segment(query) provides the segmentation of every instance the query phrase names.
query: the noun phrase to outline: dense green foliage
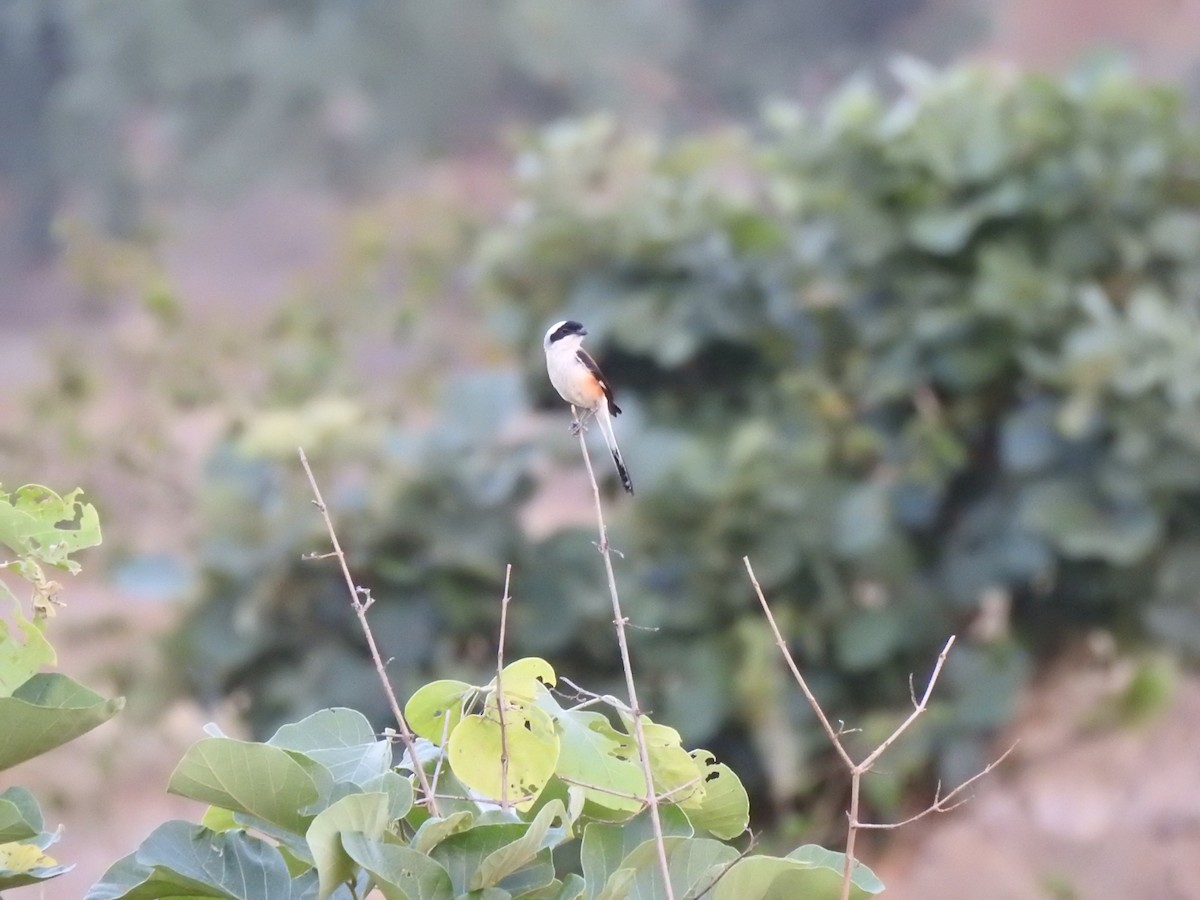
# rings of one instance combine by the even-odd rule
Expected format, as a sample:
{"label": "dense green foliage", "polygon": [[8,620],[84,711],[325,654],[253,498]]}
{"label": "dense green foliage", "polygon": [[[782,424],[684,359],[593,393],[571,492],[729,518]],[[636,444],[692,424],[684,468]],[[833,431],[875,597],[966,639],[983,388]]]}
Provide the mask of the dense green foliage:
{"label": "dense green foliage", "polygon": [[[445,681],[428,684],[409,700],[405,714],[422,737],[415,749],[438,800],[431,804],[417,788],[415,763],[409,754],[395,767],[390,739],[378,737],[365,717],[350,709],[328,709],[281,728],[264,744],[211,736],[191,747],[171,777],[169,790],[210,805],[200,825],[175,820],[159,826],[134,853],[115,863],[87,895],[87,900],[127,900],[163,896],[351,900],[378,890],[389,900],[453,900],[457,897],[541,900],[657,896],[663,882],[656,844],[640,801],[647,789],[629,731],[617,731],[599,711],[561,705],[551,692],[557,677],[546,661],[530,658],[514,662],[485,687]],[[705,751],[685,752],[674,730],[648,721],[654,790],[663,795],[664,844],[674,895],[750,900],[785,895],[818,899],[838,896],[845,857],[811,844],[784,857],[747,856],[708,835],[729,839],[742,835],[750,817],[745,793],[734,774]],[[884,889],[869,869],[859,865],[854,870],[852,896],[859,900]],[[574,844],[582,873],[556,872],[556,850]]]}
{"label": "dense green foliage", "polygon": [[[31,614],[25,613],[25,603],[0,579],[0,603],[5,607],[0,626],[0,772],[67,743],[110,719],[123,707],[123,700],[103,698],[64,674],[42,671],[56,664],[56,654],[45,633],[48,619],[54,615],[60,585],[47,576],[46,566],[74,573],[80,565],[71,558],[75,552],[100,544],[101,535],[95,507],[79,499],[80,489],[63,496],[39,485],[25,485],[10,494],[0,490],[0,550],[6,558],[0,561],[0,571],[16,574],[31,591]],[[60,830],[46,830],[40,807],[32,793],[18,785],[0,791],[0,891],[43,882],[71,870],[44,852],[60,838]]]}
{"label": "dense green foliage", "polygon": [[[960,70],[939,76],[907,63],[895,100],[856,82],[816,114],[776,107],[760,137],[708,136],[663,144],[599,119],[558,125],[533,138],[517,163],[520,197],[509,222],[492,230],[478,252],[498,330],[510,336],[527,364],[523,380],[505,372],[454,380],[445,390],[443,424],[393,430],[372,457],[370,493],[351,480],[336,494],[357,576],[374,587],[381,642],[401,683],[485,667],[505,563],[514,562],[514,651],[563,661],[600,691],[616,673],[591,533],[566,527],[532,540],[521,530],[533,490],[549,481],[567,503],[557,470],[578,467],[561,409],[546,430],[507,429],[533,396],[551,401],[537,344],[546,324],[567,315],[583,320],[627,411],[617,425],[639,494],[614,508],[611,539],[624,554],[617,571],[634,624],[633,651],[655,718],[680,724],[686,741],[718,747],[751,788],[784,803],[819,786],[806,762],[822,745],[805,708],[783,686],[739,559],[749,554],[819,695],[834,717],[862,727],[865,746],[909,703],[908,673],[922,675],[951,631],[965,635],[946,667],[925,742],[865,784],[876,804],[895,803],[899,785],[934,756],[952,781],[977,769],[988,732],[1007,720],[1036,651],[1090,627],[1157,632],[1194,649],[1200,644],[1200,617],[1191,594],[1200,464],[1200,345],[1195,340],[1200,279],[1200,143],[1172,93],[1142,86],[1109,67],[1064,80]],[[314,541],[299,514],[305,493],[240,448],[221,455],[213,483],[229,501],[216,526],[208,593],[187,634],[183,652],[204,692],[248,690],[262,732],[317,706],[360,702],[380,722],[383,708],[361,694],[367,671],[359,638],[332,622],[340,588],[316,582],[297,557]],[[260,520],[243,516],[247,496],[267,511]],[[228,541],[233,518],[246,533]]]}

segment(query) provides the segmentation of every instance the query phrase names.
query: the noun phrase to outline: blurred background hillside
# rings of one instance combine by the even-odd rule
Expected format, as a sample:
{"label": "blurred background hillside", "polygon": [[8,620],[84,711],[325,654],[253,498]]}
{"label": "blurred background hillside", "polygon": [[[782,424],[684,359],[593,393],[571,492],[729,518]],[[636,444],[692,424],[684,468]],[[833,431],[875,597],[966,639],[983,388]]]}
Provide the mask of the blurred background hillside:
{"label": "blurred background hillside", "polygon": [[873,818],[904,818],[941,780],[957,784],[1018,736],[1017,759],[963,810],[866,848],[895,898],[1199,897],[1200,777],[1188,737],[1200,723],[1200,610],[1195,593],[1200,520],[1200,2],[902,0],[505,2],[5,0],[0,22],[0,480],[85,488],[101,510],[106,542],[68,589],[57,628],[63,669],[130,702],[117,722],[13,773],[67,829],[58,856],[80,865],[43,895],[72,899],[165,817],[198,812],[161,794],[174,761],[210,718],[229,732],[262,735],[323,705],[356,705],[384,727],[387,714],[334,572],[299,557],[323,546],[294,448],[312,457],[359,580],[374,590],[374,624],[401,695],[436,675],[487,680],[505,563],[515,564],[511,654],[541,654],[592,690],[620,692],[583,475],[541,362],[540,335],[557,318],[581,318],[627,412],[617,424],[639,494],[630,501],[606,484],[624,594],[639,632],[633,649],[656,715],[733,765],[747,784],[764,841],[837,840],[846,791],[752,604],[739,559],[749,554],[826,706],[870,741],[891,724],[950,632],[961,635],[933,713],[866,788]]}

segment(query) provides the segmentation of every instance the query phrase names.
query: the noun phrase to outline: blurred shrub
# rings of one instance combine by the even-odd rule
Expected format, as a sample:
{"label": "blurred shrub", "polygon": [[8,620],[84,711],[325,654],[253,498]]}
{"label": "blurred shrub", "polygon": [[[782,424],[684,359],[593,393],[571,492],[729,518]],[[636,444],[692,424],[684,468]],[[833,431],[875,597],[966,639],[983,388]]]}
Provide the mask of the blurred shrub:
{"label": "blurred shrub", "polygon": [[[599,119],[557,125],[532,139],[518,162],[519,203],[479,248],[497,326],[521,346],[530,390],[549,400],[538,343],[546,324],[567,313],[589,324],[591,346],[622,392],[621,435],[640,493],[614,510],[613,539],[625,555],[620,576],[636,624],[635,653],[655,713],[721,750],[752,788],[769,786],[779,803],[819,789],[818,773],[804,764],[821,744],[789,692],[772,689],[771,650],[739,560],[748,553],[826,707],[872,741],[909,702],[908,672],[920,683],[949,632],[968,634],[949,660],[925,744],[867,785],[877,805],[895,805],[903,782],[934,758],[951,781],[978,767],[987,733],[1008,720],[1034,653],[1085,627],[1149,630],[1200,648],[1200,617],[1193,586],[1200,508],[1200,142],[1173,95],[1106,68],[1061,81],[960,69],[940,76],[909,62],[896,67],[901,90],[891,102],[865,83],[850,84],[816,116],[784,106],[771,110],[762,137],[706,136],[663,145]],[[516,382],[483,376],[447,398],[446,425],[383,444],[364,491],[343,493],[344,543],[357,554],[356,576],[376,590],[380,637],[398,672],[488,663],[504,562],[515,562],[515,653],[538,653],[597,682],[617,671],[603,631],[602,585],[588,535],[567,530],[533,542],[519,528],[530,491],[547,477],[536,434],[496,441],[524,402]],[[240,460],[241,494],[280,514],[223,560],[250,553],[236,574],[220,563],[182,654],[215,692],[249,688],[259,730],[318,706],[349,702],[371,679],[344,664],[363,652],[321,609],[345,602],[294,564],[318,523],[305,524],[301,487],[284,489],[272,465]],[[570,451],[558,415],[552,441]]]}
{"label": "blurred shrub", "polygon": [[496,127],[514,121],[540,121],[586,109],[610,108],[640,120],[687,126],[715,115],[746,115],[764,94],[793,90],[796,84],[826,84],[879,54],[879,45],[899,40],[912,51],[946,57],[970,41],[983,16],[922,0],[900,0],[883,7],[865,0],[734,4],[697,0],[668,4],[613,0],[601,6],[525,0],[481,4],[451,0],[432,6],[365,0],[345,4],[260,0],[231,4],[151,4],[137,16],[105,0],[9,0],[0,6],[0,69],[11,88],[0,105],[0,177],[10,176],[21,193],[28,234],[50,250],[50,227],[58,201],[85,186],[87,207],[115,234],[130,235],[182,192],[211,199],[267,177],[321,183],[354,196],[374,195],[396,159],[489,147]]}

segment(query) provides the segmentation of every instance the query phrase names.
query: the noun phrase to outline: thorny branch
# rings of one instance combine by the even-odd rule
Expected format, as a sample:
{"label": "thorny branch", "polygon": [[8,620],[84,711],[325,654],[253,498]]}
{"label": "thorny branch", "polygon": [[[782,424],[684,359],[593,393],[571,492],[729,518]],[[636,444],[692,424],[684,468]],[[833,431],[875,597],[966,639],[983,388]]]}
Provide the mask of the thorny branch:
{"label": "thorny branch", "polygon": [[599,537],[598,548],[603,558],[614,617],[614,622],[626,683],[635,741],[646,785],[647,795],[644,799],[648,807],[666,899],[675,900],[659,810],[659,798],[655,793],[648,747],[642,720],[643,713],[639,706],[626,635],[628,620],[622,613],[615,578],[598,482],[595,475],[578,410],[572,405],[574,420],[573,431],[577,434],[594,497]]}
{"label": "thorny branch", "polygon": [[855,763],[842,743],[842,736],[847,733],[842,723],[835,729],[804,679],[777,624],[748,558],[744,556],[743,560],[753,587],[778,646],[792,674],[852,778],[845,860],[840,900],[848,900],[851,889],[857,833],[863,829],[892,829],[914,822],[932,813],[946,812],[971,799],[965,796],[951,804],[969,785],[991,772],[1015,749],[1015,743],[982,770],[944,796],[939,785],[933,803],[920,812],[900,822],[889,824],[860,822],[859,813],[862,776],[871,770],[880,757],[925,711],[955,638],[950,636],[939,655],[921,698],[917,700],[910,675],[910,694],[914,708],[905,720],[861,762]]}
{"label": "thorny branch", "polygon": [[497,665],[496,684],[497,706],[501,736],[501,809],[509,809],[508,784],[509,756],[505,714],[505,699],[503,691],[502,676],[504,665],[504,649],[506,637],[507,612],[510,599],[510,581],[512,566],[510,562],[506,567],[504,589],[501,608],[501,621],[497,652]]}
{"label": "thorny branch", "polygon": [[329,513],[304,451],[299,448],[299,457],[314,495],[314,502],[323,517],[333,548],[332,555],[336,557],[351,597],[352,606],[359,620],[366,639],[371,657],[382,684],[393,715],[399,727],[399,736],[411,759],[420,786],[432,815],[439,816],[437,802],[416,751],[415,738],[402,712],[386,671],[386,666],[380,654],[366,614],[373,601],[369,592],[355,585]]}

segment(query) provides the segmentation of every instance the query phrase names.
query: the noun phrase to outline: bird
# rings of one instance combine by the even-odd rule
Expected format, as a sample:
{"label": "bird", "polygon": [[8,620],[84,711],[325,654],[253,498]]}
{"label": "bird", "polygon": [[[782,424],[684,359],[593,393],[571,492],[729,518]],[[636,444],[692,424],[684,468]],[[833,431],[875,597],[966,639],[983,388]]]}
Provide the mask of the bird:
{"label": "bird", "polygon": [[579,321],[565,320],[556,323],[547,330],[543,342],[550,381],[562,398],[574,407],[583,410],[583,419],[594,414],[613,459],[624,490],[632,495],[635,490],[613,433],[612,419],[622,413],[615,401],[612,388],[595,361],[581,346],[582,339],[589,333]]}

